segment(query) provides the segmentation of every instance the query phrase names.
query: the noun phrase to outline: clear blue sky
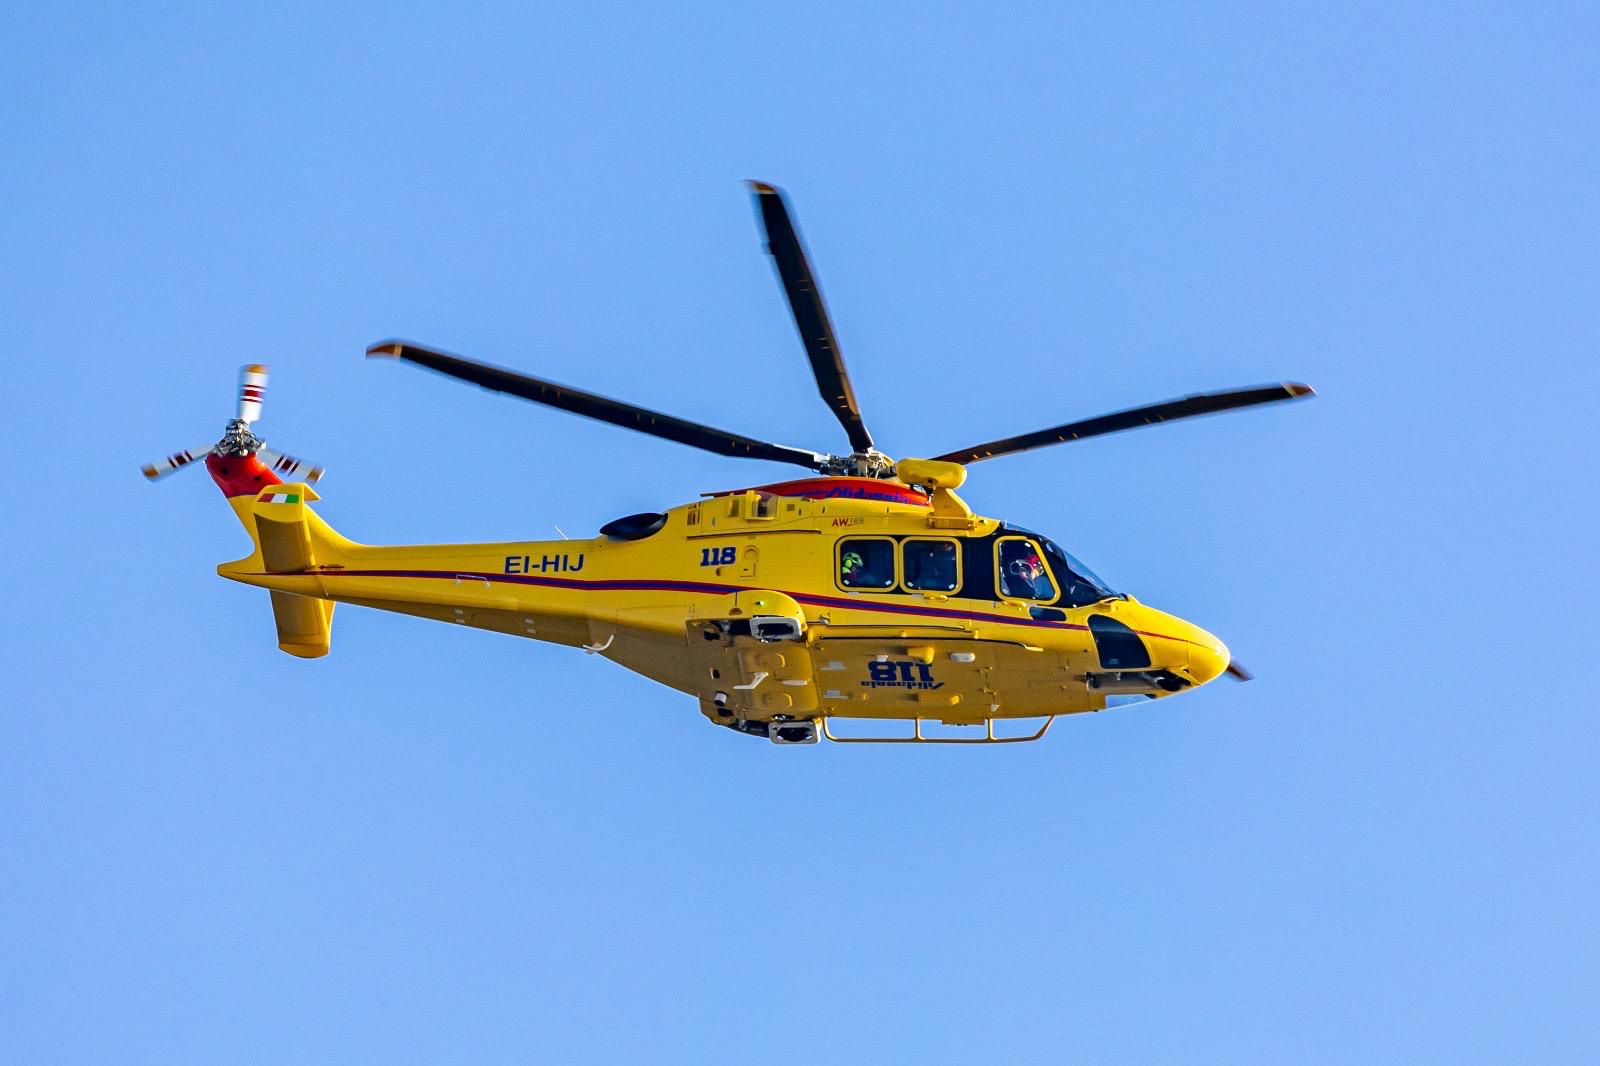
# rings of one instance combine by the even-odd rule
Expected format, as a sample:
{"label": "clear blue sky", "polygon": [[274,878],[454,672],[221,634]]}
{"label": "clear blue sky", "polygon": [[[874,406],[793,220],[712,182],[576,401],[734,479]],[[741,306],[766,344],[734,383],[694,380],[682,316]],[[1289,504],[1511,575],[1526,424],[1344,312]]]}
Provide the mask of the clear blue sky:
{"label": "clear blue sky", "polygon": [[[1600,14],[1593,5],[965,6],[760,5],[81,5],[11,2],[0,17],[0,334],[9,611],[0,733],[0,1057],[9,1062],[980,1062],[1593,1061],[1600,1053],[1593,523],[1596,297],[1600,290]],[[331,658],[302,662],[276,652],[266,596],[213,575],[245,540],[204,474],[146,485],[139,464],[219,432],[242,361],[272,364],[264,436],[330,467],[322,512],[345,533],[370,542],[543,537],[791,471],[713,458],[360,357],[369,341],[401,335],[785,442],[830,449],[843,438],[812,389],[742,178],[789,189],[875,434],[895,455],[925,453],[1190,391],[1292,378],[1318,386],[1315,402],[1153,429],[982,464],[967,495],[979,510],[1047,531],[1125,590],[1219,633],[1260,679],[1059,724],[1044,744],[1001,749],[779,748],[708,727],[690,701],[594,657],[404,618],[341,608]]]}

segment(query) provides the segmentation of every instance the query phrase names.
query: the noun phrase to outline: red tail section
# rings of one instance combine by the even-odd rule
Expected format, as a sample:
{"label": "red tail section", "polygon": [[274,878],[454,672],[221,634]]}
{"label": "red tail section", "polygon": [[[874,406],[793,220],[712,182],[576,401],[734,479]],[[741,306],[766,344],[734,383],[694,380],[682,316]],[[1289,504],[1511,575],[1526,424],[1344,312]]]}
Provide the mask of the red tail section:
{"label": "red tail section", "polygon": [[281,479],[254,454],[243,456],[227,456],[212,454],[206,457],[206,466],[214,481],[227,497],[253,496],[265,487],[281,483]]}

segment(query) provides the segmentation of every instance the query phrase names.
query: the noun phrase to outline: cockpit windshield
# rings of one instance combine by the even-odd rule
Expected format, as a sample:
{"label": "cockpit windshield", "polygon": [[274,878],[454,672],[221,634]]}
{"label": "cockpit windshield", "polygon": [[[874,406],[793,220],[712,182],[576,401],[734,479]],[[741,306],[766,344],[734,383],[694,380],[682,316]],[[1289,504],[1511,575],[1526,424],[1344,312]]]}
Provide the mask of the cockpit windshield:
{"label": "cockpit windshield", "polygon": [[1007,527],[1012,531],[1034,537],[1041,546],[1062,587],[1060,602],[1063,606],[1077,607],[1086,606],[1119,595],[1091,570],[1048,538],[1016,527]]}

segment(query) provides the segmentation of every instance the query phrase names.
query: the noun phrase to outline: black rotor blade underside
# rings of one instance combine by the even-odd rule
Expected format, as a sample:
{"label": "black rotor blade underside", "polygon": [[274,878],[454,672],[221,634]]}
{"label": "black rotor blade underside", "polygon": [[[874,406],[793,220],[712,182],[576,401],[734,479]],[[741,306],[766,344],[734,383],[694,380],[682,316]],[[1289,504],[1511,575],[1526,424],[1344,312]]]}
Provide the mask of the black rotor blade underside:
{"label": "black rotor blade underside", "polygon": [[797,328],[812,368],[820,393],[844,428],[854,451],[863,452],[873,447],[873,440],[861,416],[822,296],[786,206],[782,191],[767,183],[751,180],[750,185],[756,196],[767,241],[767,249],[774,261],[785,289]]}
{"label": "black rotor blade underside", "polygon": [[941,461],[967,463],[1134,428],[1240,408],[1298,398],[1315,394],[1309,386],[1296,383],[1283,383],[1275,385],[1196,395],[1097,417],[958,450],[935,457]]}
{"label": "black rotor blade underside", "polygon": [[395,357],[495,392],[500,392],[622,427],[726,456],[793,463],[818,471],[824,457],[809,451],[761,441],[494,366],[480,363],[404,341],[390,340],[370,346],[367,355]]}

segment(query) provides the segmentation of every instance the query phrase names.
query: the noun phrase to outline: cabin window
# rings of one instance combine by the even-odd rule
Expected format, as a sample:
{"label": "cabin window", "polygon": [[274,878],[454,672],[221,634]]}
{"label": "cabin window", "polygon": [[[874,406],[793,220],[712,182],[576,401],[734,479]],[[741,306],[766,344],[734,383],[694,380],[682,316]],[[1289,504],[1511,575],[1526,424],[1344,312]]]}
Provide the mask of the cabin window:
{"label": "cabin window", "polygon": [[896,585],[895,542],[887,538],[853,538],[839,541],[838,565],[839,583],[842,587],[854,589],[888,590]]}
{"label": "cabin window", "polygon": [[1002,596],[1006,598],[1042,602],[1053,601],[1056,597],[1056,590],[1043,555],[1038,546],[1031,538],[1005,537],[997,542],[998,585]]}
{"label": "cabin window", "polygon": [[952,593],[959,587],[959,554],[956,541],[945,539],[907,539],[902,546],[902,570],[904,587],[910,590]]}

